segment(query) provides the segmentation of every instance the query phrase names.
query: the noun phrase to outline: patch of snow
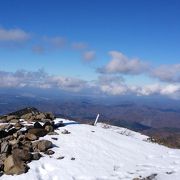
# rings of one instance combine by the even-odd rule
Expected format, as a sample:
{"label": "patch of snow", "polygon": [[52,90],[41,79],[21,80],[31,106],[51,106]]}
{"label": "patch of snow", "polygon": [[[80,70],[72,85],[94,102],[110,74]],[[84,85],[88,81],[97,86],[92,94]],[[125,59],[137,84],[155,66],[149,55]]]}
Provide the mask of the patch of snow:
{"label": "patch of snow", "polygon": [[[93,126],[84,124],[79,124],[75,122],[58,118],[55,122],[63,121],[66,125],[65,127],[61,127],[55,131],[60,135],[48,135],[42,138],[53,141],[54,146],[52,150],[56,153],[50,156],[46,155],[39,160],[29,163],[30,169],[26,174],[15,176],[10,176],[4,175],[0,178],[3,180],[74,180],[131,180],[139,176],[144,177],[148,176],[152,174],[157,174],[156,180],[180,180],[180,150],[172,149],[156,144],[144,141],[148,137],[124,128],[106,125],[102,123],[98,123],[97,126]],[[69,134],[61,134],[65,129],[72,133]],[[58,140],[52,138],[58,138]],[[73,161],[72,158],[76,158]],[[63,157],[65,158],[58,158]]]}

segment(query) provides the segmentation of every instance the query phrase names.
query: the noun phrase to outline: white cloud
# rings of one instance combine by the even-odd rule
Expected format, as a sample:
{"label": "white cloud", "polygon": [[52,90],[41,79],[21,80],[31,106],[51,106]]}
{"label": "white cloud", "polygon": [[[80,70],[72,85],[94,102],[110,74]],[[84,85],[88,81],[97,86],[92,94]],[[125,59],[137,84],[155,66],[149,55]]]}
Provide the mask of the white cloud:
{"label": "white cloud", "polygon": [[171,82],[180,82],[180,64],[176,64],[172,65],[161,65],[160,67],[156,68],[153,69],[151,73],[151,76],[155,77],[162,81]]}
{"label": "white cloud", "polygon": [[173,98],[180,98],[180,84],[151,84],[143,86],[133,85],[134,86],[128,85],[126,84],[124,80],[121,76],[113,76],[103,75],[105,76],[100,76],[96,82],[96,85],[100,90],[102,92],[109,95],[125,95],[131,94],[141,96],[145,96],[158,95],[167,96]]}
{"label": "white cloud", "polygon": [[103,73],[110,73],[114,74],[118,73],[125,74],[139,74],[146,71],[148,67],[148,65],[147,64],[143,62],[138,59],[130,59],[125,56],[125,55],[120,52],[116,51],[110,51],[109,53],[112,58],[108,64],[105,67],[98,69],[98,72]]}
{"label": "white cloud", "polygon": [[30,34],[24,31],[25,30],[17,29],[8,29],[0,28],[0,42],[20,42],[28,40],[30,38]]}
{"label": "white cloud", "polygon": [[19,70],[13,73],[11,72],[0,71],[0,87],[27,87],[46,88],[56,88],[64,90],[73,91],[78,91],[85,87],[87,82],[76,78],[66,77],[59,76],[55,76],[47,74],[44,70],[40,69],[40,70],[32,72],[31,71]]}
{"label": "white cloud", "polygon": [[147,85],[142,87],[136,87],[134,90],[134,92],[138,95],[146,96],[153,95],[161,95],[170,97],[175,98],[179,98],[180,96],[180,84],[168,84],[166,85],[162,84],[164,85],[156,84],[149,84],[151,85]]}
{"label": "white cloud", "polygon": [[105,75],[103,76],[99,76],[98,81],[97,80],[96,84],[102,92],[110,95],[122,95],[128,93],[128,88],[126,84],[124,83],[124,79],[120,76],[111,76]]}
{"label": "white cloud", "polygon": [[44,84],[49,85],[49,88],[57,88],[70,91],[79,91],[86,87],[86,81],[80,79],[68,77],[56,76],[50,76],[50,78],[49,76]]}
{"label": "white cloud", "polygon": [[132,91],[136,93],[138,95],[143,95],[147,96],[149,95],[160,94],[162,87],[158,84],[149,84],[151,85],[146,85],[142,87],[142,86],[137,87],[139,86],[134,86],[132,89]]}
{"label": "white cloud", "polygon": [[170,85],[167,85],[163,88],[161,90],[161,94],[166,95],[172,95],[176,93],[179,93],[180,95],[180,85],[176,84],[177,85],[173,84],[168,84]]}
{"label": "white cloud", "polygon": [[140,86],[136,85],[136,86],[127,85],[124,80],[121,76],[115,76],[105,75],[99,76],[97,80],[92,82],[93,81],[85,81],[81,79],[76,78],[59,76],[55,75],[50,75],[46,73],[43,69],[41,69],[37,71],[31,71],[19,70],[15,72],[10,72],[0,71],[0,87],[6,87],[10,88],[19,87],[26,87],[45,88],[43,89],[50,88],[54,88],[67,91],[74,92],[87,92],[91,95],[98,93],[117,96],[118,95],[127,95],[131,94],[135,95],[142,96],[161,95],[173,98],[180,98],[180,83],[172,84],[152,84],[144,86]]}
{"label": "white cloud", "polygon": [[88,51],[84,52],[83,56],[83,60],[87,62],[89,62],[95,59],[96,57],[96,52],[94,51]]}

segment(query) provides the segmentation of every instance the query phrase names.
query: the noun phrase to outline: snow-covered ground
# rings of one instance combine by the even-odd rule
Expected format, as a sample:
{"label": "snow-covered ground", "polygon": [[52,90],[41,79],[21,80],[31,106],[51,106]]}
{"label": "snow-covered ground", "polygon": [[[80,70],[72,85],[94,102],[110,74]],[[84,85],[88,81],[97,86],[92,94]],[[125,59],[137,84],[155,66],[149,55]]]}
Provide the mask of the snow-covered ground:
{"label": "snow-covered ground", "polygon": [[[40,160],[29,163],[30,169],[28,173],[16,176],[11,176],[3,175],[0,179],[5,180],[122,180],[132,180],[132,179],[140,176],[145,177],[155,173],[159,175],[155,176],[157,180],[180,180],[180,150],[171,149],[157,144],[146,142],[147,137],[138,133],[122,128],[107,125],[100,123],[95,126],[82,124],[78,124],[75,122],[62,119],[56,119],[56,123],[61,120],[67,125],[65,127],[61,127],[56,131],[60,135],[48,135],[42,138],[43,139],[51,140],[55,146],[54,147],[55,154],[51,155],[52,156],[45,155]],[[65,129],[71,132],[70,134],[64,134],[60,133]],[[51,137],[58,138],[58,140],[51,139],[53,138]],[[71,159],[75,157],[75,161]],[[58,157],[65,157],[62,159]]]}

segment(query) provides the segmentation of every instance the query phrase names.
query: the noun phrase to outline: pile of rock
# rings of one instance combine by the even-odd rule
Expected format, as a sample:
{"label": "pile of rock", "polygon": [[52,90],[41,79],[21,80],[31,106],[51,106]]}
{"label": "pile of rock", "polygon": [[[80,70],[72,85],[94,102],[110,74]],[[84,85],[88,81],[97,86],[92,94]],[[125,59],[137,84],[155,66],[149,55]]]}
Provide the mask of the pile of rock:
{"label": "pile of rock", "polygon": [[53,114],[51,113],[43,113],[39,111],[36,108],[32,107],[28,107],[30,108],[25,108],[21,110],[11,113],[7,115],[1,116],[0,118],[0,122],[7,122],[14,123],[18,122],[19,119],[23,119],[27,121],[37,121],[45,119],[54,120],[55,118]]}
{"label": "pile of rock", "polygon": [[38,160],[42,156],[41,152],[44,152],[45,154],[54,153],[48,150],[53,147],[52,142],[47,140],[37,140],[41,137],[49,133],[53,135],[55,127],[54,122],[54,117],[52,113],[43,113],[34,108],[26,108],[19,111],[0,117],[0,124],[1,122],[0,129],[0,171],[2,175],[4,173],[9,175],[20,174],[27,172],[29,168],[27,163],[33,160]]}

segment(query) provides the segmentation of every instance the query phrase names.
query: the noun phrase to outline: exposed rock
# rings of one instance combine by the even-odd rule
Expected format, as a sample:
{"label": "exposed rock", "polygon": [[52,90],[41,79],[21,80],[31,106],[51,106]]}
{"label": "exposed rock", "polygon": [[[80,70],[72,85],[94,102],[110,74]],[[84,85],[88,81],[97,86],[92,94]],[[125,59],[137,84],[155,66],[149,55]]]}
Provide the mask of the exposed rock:
{"label": "exposed rock", "polygon": [[53,137],[50,139],[57,140],[58,140],[58,138]]}
{"label": "exposed rock", "polygon": [[59,133],[55,132],[49,132],[48,135],[59,135]]}
{"label": "exposed rock", "polygon": [[13,146],[18,143],[18,140],[16,139],[12,139],[14,140],[10,140],[9,143],[12,147]]}
{"label": "exposed rock", "polygon": [[46,117],[46,115],[42,113],[38,113],[40,114],[36,115],[35,119],[38,120],[45,119]]}
{"label": "exposed rock", "polygon": [[26,173],[29,168],[24,162],[14,158],[13,157],[12,155],[11,155],[7,157],[4,162],[4,173],[8,175],[14,175],[14,174],[18,175],[24,173]]}
{"label": "exposed rock", "polygon": [[55,152],[54,151],[49,149],[49,150],[46,151],[45,154],[50,155],[54,154]]}
{"label": "exposed rock", "polygon": [[151,174],[151,175],[143,178],[139,177],[140,178],[135,178],[132,180],[155,180],[157,175],[158,174]]}
{"label": "exposed rock", "polygon": [[10,121],[14,119],[18,119],[18,116],[14,115],[8,115],[6,118],[7,121]]}
{"label": "exposed rock", "polygon": [[6,153],[2,153],[1,155],[0,153],[0,160],[4,162],[4,161],[6,158]]}
{"label": "exposed rock", "polygon": [[51,141],[45,140],[41,140],[33,143],[33,147],[34,151],[36,151],[39,152],[37,151],[43,152],[47,151],[50,147],[51,149],[53,145]]}
{"label": "exposed rock", "polygon": [[18,136],[18,140],[22,142],[23,141],[25,140],[25,135],[22,134]]}
{"label": "exposed rock", "polygon": [[10,123],[18,123],[19,121],[19,119],[13,119],[8,122]]}
{"label": "exposed rock", "polygon": [[70,134],[72,132],[67,131],[69,130],[63,129],[65,130],[60,133],[65,134]]}
{"label": "exposed rock", "polygon": [[1,144],[1,149],[0,153],[7,153],[9,151],[10,147],[8,142],[7,141],[3,141]]}
{"label": "exposed rock", "polygon": [[7,131],[5,136],[4,137],[13,135],[16,131],[17,133],[17,129],[15,129],[14,127],[12,128],[8,131]]}
{"label": "exposed rock", "polygon": [[22,114],[21,118],[26,120],[30,120],[32,117],[32,113],[28,113],[23,115]]}
{"label": "exposed rock", "polygon": [[22,128],[24,126],[19,122],[17,122],[14,126],[16,130],[18,130]]}
{"label": "exposed rock", "polygon": [[53,132],[54,130],[53,126],[50,125],[46,125],[48,126],[45,126],[45,130],[48,132]]}
{"label": "exposed rock", "polygon": [[21,149],[17,148],[13,150],[12,151],[12,155],[14,159],[25,161],[30,161],[32,156],[31,157],[31,153],[27,150],[25,149]]}
{"label": "exposed rock", "polygon": [[12,124],[7,124],[4,128],[8,131],[9,130],[14,127]]}
{"label": "exposed rock", "polygon": [[32,156],[32,160],[39,160],[42,156],[40,153],[36,152],[37,153],[33,153]]}
{"label": "exposed rock", "polygon": [[34,124],[34,128],[43,128],[43,127],[39,122],[35,122]]}
{"label": "exposed rock", "polygon": [[31,141],[37,140],[38,139],[36,135],[35,134],[27,133],[25,136],[25,138]]}
{"label": "exposed rock", "polygon": [[33,151],[32,142],[31,141],[23,141],[21,147],[25,150],[29,150],[27,151],[31,152]]}
{"label": "exposed rock", "polygon": [[7,132],[3,130],[0,130],[0,138],[6,137],[7,136]]}
{"label": "exposed rock", "polygon": [[44,121],[43,119],[44,125],[43,126],[44,128],[49,125],[50,126],[54,126],[54,121],[53,121],[46,119]]}
{"label": "exposed rock", "polygon": [[0,159],[0,170],[1,172],[4,168],[4,164],[3,160]]}
{"label": "exposed rock", "polygon": [[14,144],[11,146],[12,150],[18,148],[19,147],[19,143],[15,143],[17,144]]}
{"label": "exposed rock", "polygon": [[2,123],[6,123],[7,121],[7,116],[5,114],[4,116],[0,116],[0,122]]}
{"label": "exposed rock", "polygon": [[[43,152],[49,155],[54,154],[54,151],[48,149],[53,147],[52,141],[45,140],[35,141],[40,137],[44,136],[48,133],[55,135],[59,134],[54,132],[54,120],[53,122],[54,117],[52,113],[44,113],[40,112],[35,108],[26,108],[19,111],[0,117],[0,122],[6,121],[6,123],[0,126],[0,177],[4,173],[8,175],[21,174],[27,172],[29,168],[26,164],[32,160],[39,160],[42,155],[38,152]],[[23,123],[21,119],[25,119],[28,123]],[[43,127],[40,122],[44,123]],[[34,122],[31,121],[36,121]]]}
{"label": "exposed rock", "polygon": [[57,158],[59,160],[64,159],[64,156],[61,156]]}
{"label": "exposed rock", "polygon": [[23,109],[22,109],[15,112],[10,113],[9,115],[14,115],[18,116],[18,117],[23,119],[22,116],[28,114],[29,113],[34,115],[39,113],[39,112],[36,108],[32,107],[28,107]]}
{"label": "exposed rock", "polygon": [[46,114],[46,118],[52,120],[56,119],[55,118],[55,116],[50,112],[46,113],[44,114]]}
{"label": "exposed rock", "polygon": [[29,129],[28,132],[28,133],[33,134],[38,137],[42,137],[46,135],[47,133],[48,132],[44,129],[40,128],[31,128],[33,129]]}
{"label": "exposed rock", "polygon": [[[53,114],[51,113],[43,113],[37,110],[36,108],[32,107],[27,107],[29,108],[25,108],[15,112],[9,114],[8,116],[15,116],[19,118],[24,119],[30,121],[34,121],[46,119],[54,120],[55,118]],[[6,117],[2,117],[6,120],[8,118]],[[16,119],[18,118],[14,118]]]}
{"label": "exposed rock", "polygon": [[16,138],[17,138],[22,135],[23,135],[22,132],[23,131],[18,131],[14,133],[13,132],[13,137]]}
{"label": "exposed rock", "polygon": [[3,130],[5,130],[6,125],[5,124],[1,124],[0,127],[0,131]]}

